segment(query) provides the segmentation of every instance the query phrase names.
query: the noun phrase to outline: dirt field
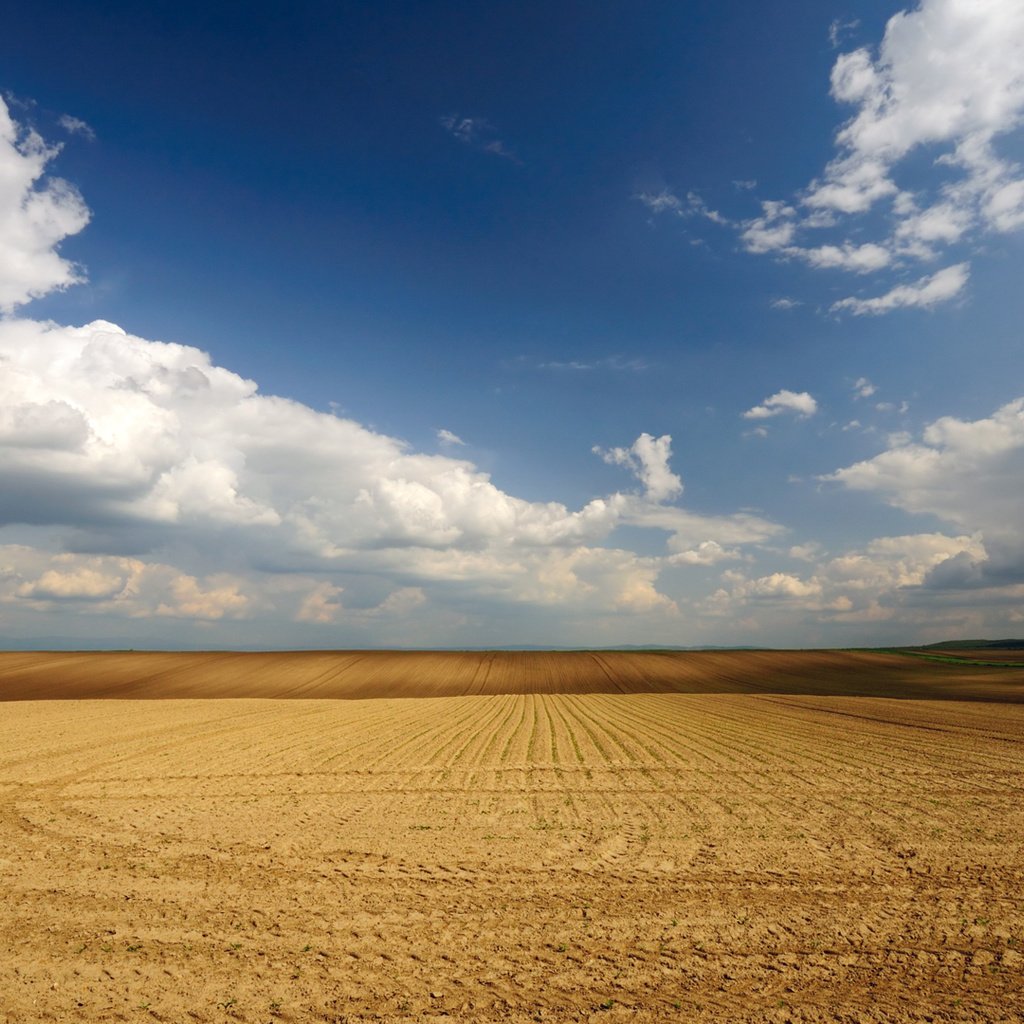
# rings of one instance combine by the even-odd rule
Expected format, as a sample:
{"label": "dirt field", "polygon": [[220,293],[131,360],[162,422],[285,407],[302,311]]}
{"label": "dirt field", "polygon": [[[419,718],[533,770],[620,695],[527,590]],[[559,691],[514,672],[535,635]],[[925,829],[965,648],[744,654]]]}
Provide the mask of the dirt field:
{"label": "dirt field", "polygon": [[91,698],[298,698],[313,699],[451,696],[498,694],[641,693],[760,693],[1024,701],[1024,669],[972,665],[911,655],[854,651],[734,651],[658,652],[510,652],[320,651],[243,653],[233,652],[0,653],[0,700]]}
{"label": "dirt field", "polygon": [[[625,1021],[1022,1021],[1024,998],[1024,706],[992,699],[1021,689],[1021,672],[962,669],[903,659],[933,674],[902,683],[901,698],[834,696],[838,684],[791,667],[799,693],[750,693],[767,663],[748,653],[745,674],[726,658],[735,692],[551,693],[335,700],[60,700],[58,675],[39,673],[50,699],[0,703],[0,1020],[7,1021]],[[338,674],[317,681],[309,661],[278,685],[287,691],[337,685]],[[423,693],[446,692],[444,664],[430,660]],[[149,692],[166,694],[190,669],[175,662],[159,687],[147,676]],[[89,670],[70,659],[67,691],[80,693]],[[467,657],[454,655],[450,675],[465,687]],[[986,700],[954,701],[956,678]],[[513,656],[491,662],[516,680]],[[131,674],[107,675],[113,693]],[[275,686],[270,668],[252,686]],[[905,699],[923,689],[945,699]],[[871,686],[866,669],[850,686]],[[345,687],[361,687],[350,666]],[[648,689],[669,688],[657,675]]]}

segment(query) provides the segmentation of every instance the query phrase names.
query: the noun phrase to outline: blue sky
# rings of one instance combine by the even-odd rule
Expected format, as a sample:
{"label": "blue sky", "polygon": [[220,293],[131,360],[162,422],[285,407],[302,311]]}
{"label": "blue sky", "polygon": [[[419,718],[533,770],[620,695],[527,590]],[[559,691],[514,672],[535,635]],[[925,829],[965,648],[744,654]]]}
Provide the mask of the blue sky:
{"label": "blue sky", "polygon": [[1012,0],[925,0],[920,5],[787,3],[762,16],[741,3],[293,5],[34,4],[10,15],[0,47],[0,223],[0,637],[169,646],[318,646],[667,643],[671,644],[862,645],[1022,633],[1024,550],[1018,507],[1024,484],[1020,277],[1024,220],[1024,13]]}

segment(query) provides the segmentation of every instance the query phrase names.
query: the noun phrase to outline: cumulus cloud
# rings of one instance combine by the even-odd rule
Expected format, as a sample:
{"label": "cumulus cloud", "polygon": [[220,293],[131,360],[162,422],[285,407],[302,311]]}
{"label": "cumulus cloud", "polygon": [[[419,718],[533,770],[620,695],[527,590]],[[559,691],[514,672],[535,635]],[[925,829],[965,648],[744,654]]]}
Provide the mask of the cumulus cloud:
{"label": "cumulus cloud", "polygon": [[[773,535],[779,527],[749,514],[705,516],[666,503],[682,493],[681,479],[670,469],[671,437],[642,434],[632,445],[601,452],[607,460],[632,471],[643,486],[640,494],[612,493],[572,510],[559,503],[528,501],[508,494],[468,460],[413,452],[404,442],[290,400],[261,394],[254,383],[214,364],[206,353],[185,345],[147,341],[102,320],[79,328],[12,318],[0,324],[0,525],[64,529],[63,542],[84,557],[115,558],[122,562],[46,568],[58,575],[23,574],[10,599],[38,601],[88,597],[113,613],[213,621],[247,618],[287,604],[301,623],[368,621],[340,611],[338,584],[315,576],[343,573],[381,581],[391,591],[452,585],[483,600],[524,604],[549,602],[576,610],[653,609],[670,615],[675,605],[656,590],[657,575],[668,564],[708,562]],[[620,524],[662,531],[671,545],[665,555],[647,559],[603,544]],[[283,585],[284,579],[306,579],[304,596]],[[117,598],[115,578],[130,591],[152,595]],[[276,573],[274,586],[257,582],[266,568]],[[444,593],[425,590],[428,602]]]}
{"label": "cumulus cloud", "polygon": [[883,246],[873,243],[855,245],[845,241],[842,245],[826,245],[808,248],[786,247],[782,249],[782,253],[802,259],[815,268],[837,268],[862,274],[873,272],[888,266],[892,260],[891,252]]}
{"label": "cumulus cloud", "polygon": [[[935,260],[948,248],[984,231],[1005,232],[1024,227],[1024,168],[998,151],[1000,146],[1024,121],[1024,7],[1015,0],[923,0],[916,6],[890,18],[877,52],[866,46],[838,56],[831,72],[831,96],[855,111],[836,133],[836,153],[822,173],[790,201],[764,201],[760,214],[741,223],[741,238],[748,251],[803,261],[813,267],[866,274],[904,267],[908,261]],[[901,283],[874,299],[846,298],[832,309],[877,315],[898,308],[930,309],[961,294],[968,280],[968,264],[958,263],[911,284]],[[852,241],[848,233],[876,223],[863,218],[885,202],[889,229],[875,241]],[[925,151],[931,156],[931,171],[907,170],[907,160]],[[822,245],[809,242],[810,234],[831,231],[836,238]],[[831,36],[834,46],[849,26],[836,21]]]}
{"label": "cumulus cloud", "polygon": [[945,268],[932,275],[923,277],[910,285],[897,285],[882,295],[870,298],[847,297],[834,303],[830,311],[837,313],[848,311],[856,315],[878,315],[900,308],[913,308],[930,309],[955,297],[963,292],[969,278],[969,264],[965,262]]}
{"label": "cumulus cloud", "polygon": [[783,389],[763,400],[762,404],[755,406],[743,413],[743,417],[747,419],[764,419],[774,417],[786,413],[793,413],[801,418],[805,418],[815,414],[818,408],[816,400],[807,392],[794,392],[787,389]]}
{"label": "cumulus cloud", "polygon": [[820,180],[812,184],[805,203],[846,213],[866,211],[876,200],[900,191],[890,177],[892,166],[921,145],[946,145],[947,160],[966,170],[970,188],[986,191],[991,171],[999,178],[1009,168],[999,165],[991,148],[994,140],[1018,127],[1024,107],[1024,9],[1014,0],[979,0],[970,4],[955,0],[925,0],[917,8],[897,14],[889,21],[877,58],[866,48],[839,56],[832,70],[833,98],[858,108],[836,137],[839,153]]}
{"label": "cumulus cloud", "polygon": [[928,425],[918,440],[905,435],[892,438],[888,449],[871,458],[840,469],[824,478],[853,490],[876,493],[888,503],[913,514],[931,516],[970,532],[984,547],[968,550],[956,561],[929,575],[929,585],[948,588],[954,585],[999,589],[1024,583],[1024,539],[1020,533],[1021,497],[1024,492],[1024,398],[1006,404],[987,417],[973,421],[945,416]]}
{"label": "cumulus cloud", "polygon": [[[669,565],[690,565],[709,566],[722,561],[733,561],[742,558],[741,552],[735,548],[727,548],[715,541],[703,541],[697,547],[684,550],[677,550],[666,559]],[[670,543],[670,548],[679,548],[679,538],[675,538]]]}
{"label": "cumulus cloud", "polygon": [[17,596],[46,600],[93,600],[108,599],[123,591],[127,579],[119,573],[111,573],[86,565],[80,565],[66,570],[51,569],[44,572],[37,579],[25,582],[16,590]]}
{"label": "cumulus cloud", "polygon": [[877,538],[836,557],[826,557],[817,545],[797,546],[790,555],[812,564],[804,574],[777,571],[754,577],[731,569],[723,574],[723,586],[698,606],[698,613],[715,618],[733,618],[754,612],[760,625],[778,635],[798,625],[804,631],[827,627],[833,636],[847,634],[854,643],[877,642],[879,631],[887,629],[895,642],[905,643],[915,636],[924,640],[948,638],[949,633],[964,629],[972,619],[970,608],[951,606],[943,609],[941,600],[936,600],[929,582],[934,575],[965,560],[972,565],[986,557],[986,550],[977,536],[924,533]]}
{"label": "cumulus cloud", "polygon": [[869,398],[877,392],[877,388],[867,377],[860,377],[855,382],[853,386],[854,397],[860,399]]}
{"label": "cumulus cloud", "polygon": [[1024,492],[1024,398],[1005,404],[990,416],[974,421],[945,416],[928,425],[919,439],[897,437],[897,443],[874,457],[840,469],[825,478],[851,489],[878,493],[892,504],[914,514],[931,514],[970,530],[983,530],[986,536],[1010,539],[1019,535],[1021,496]]}
{"label": "cumulus cloud", "polygon": [[159,617],[212,621],[246,616],[259,601],[255,586],[240,577],[225,573],[198,576],[188,574],[162,562],[115,556],[101,556],[66,553],[54,554],[24,545],[0,545],[0,603],[7,606],[25,604],[38,610],[51,611],[58,607],[91,616],[109,614],[135,619]]}
{"label": "cumulus cloud", "polygon": [[[747,513],[709,517],[668,504],[682,493],[682,480],[670,469],[671,437],[642,434],[632,445],[601,452],[607,460],[630,469],[643,486],[640,493],[612,493],[572,510],[561,503],[524,500],[503,490],[470,461],[447,454],[427,454],[351,420],[269,394],[189,345],[146,340],[104,320],[76,327],[9,316],[0,320],[0,523],[5,540],[29,531],[37,546],[6,544],[0,551],[0,601],[10,610],[67,608],[78,614],[225,623],[278,616],[305,625],[371,624],[414,614],[439,624],[433,604],[543,605],[563,613],[676,615],[676,604],[656,588],[659,575],[668,564],[709,564],[778,533],[779,526]],[[55,151],[17,126],[0,105],[0,295],[6,308],[74,281],[79,271],[57,256],[56,245],[88,219],[84,205],[69,185],[41,177]],[[667,537],[665,554],[646,557],[605,543],[620,525],[659,531]],[[482,123],[458,117],[445,126],[464,142],[487,142]],[[446,449],[462,446],[459,436],[442,427],[437,438]],[[454,610],[446,622],[466,621]]]}
{"label": "cumulus cloud", "polygon": [[0,97],[0,312],[9,313],[16,307],[55,289],[62,289],[82,279],[81,269],[59,255],[58,245],[67,237],[80,231],[89,220],[89,212],[74,186],[57,177],[46,177],[46,168],[60,148],[48,146],[36,132],[22,128],[11,118],[6,102]]}
{"label": "cumulus cloud", "polygon": [[606,450],[596,446],[593,450],[609,464],[623,466],[631,470],[645,487],[645,496],[651,501],[659,503],[680,495],[683,489],[682,481],[668,466],[671,453],[671,437],[666,435],[656,438],[644,432],[629,448],[618,447]]}

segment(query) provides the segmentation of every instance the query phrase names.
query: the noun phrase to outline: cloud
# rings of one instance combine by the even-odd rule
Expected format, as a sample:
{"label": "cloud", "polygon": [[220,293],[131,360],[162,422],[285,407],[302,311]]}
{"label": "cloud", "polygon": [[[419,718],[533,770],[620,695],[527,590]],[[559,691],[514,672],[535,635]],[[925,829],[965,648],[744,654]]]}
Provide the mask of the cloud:
{"label": "cloud", "polygon": [[671,438],[668,434],[657,438],[643,432],[630,448],[617,447],[606,451],[596,446],[592,449],[608,464],[623,466],[630,469],[644,485],[646,497],[653,502],[659,503],[680,495],[684,489],[681,479],[669,469],[668,462],[671,455]]}
{"label": "cloud", "polygon": [[[660,623],[679,613],[675,602],[657,589],[659,575],[669,565],[712,564],[779,533],[780,526],[748,513],[705,516],[668,503],[682,493],[681,479],[670,469],[671,437],[642,434],[630,445],[601,453],[607,460],[630,469],[642,484],[642,493],[613,492],[573,510],[558,502],[530,501],[504,491],[470,461],[447,454],[427,454],[346,418],[270,394],[188,345],[147,340],[103,319],[78,327],[9,316],[0,320],[0,512],[2,540],[32,536],[34,544],[0,544],[0,596],[6,619],[26,627],[25,614],[222,624],[264,623],[253,636],[266,643],[268,623],[313,630],[327,626],[385,643],[385,623],[400,621],[402,643],[414,634],[425,640],[479,623],[489,607],[503,623],[512,608],[545,608],[545,629],[572,620],[589,636],[594,623],[633,614]],[[0,291],[9,306],[71,283],[79,272],[55,253],[61,238],[83,226],[89,214],[69,185],[38,182],[54,151],[16,126],[2,107],[6,149],[0,146],[0,222],[10,229],[0,244]],[[643,556],[608,544],[611,533],[624,525],[665,535],[664,554]],[[479,142],[478,125],[461,118],[450,130]],[[637,363],[614,359],[594,362],[594,368],[639,369]],[[456,434],[442,427],[437,440],[448,448],[462,446]]]}
{"label": "cloud", "polygon": [[791,310],[799,307],[803,305],[802,301],[789,297],[784,296],[771,299],[769,304],[772,309],[783,311]]}
{"label": "cloud", "polygon": [[954,525],[978,538],[985,546],[930,577],[935,586],[951,587],[953,580],[997,589],[1024,583],[1024,538],[1020,532],[1021,496],[1024,492],[1024,397],[1004,405],[988,417],[972,421],[946,415],[926,426],[919,441],[908,435],[891,438],[889,448],[875,456],[836,471],[823,478],[850,489],[878,494],[884,501],[911,514],[929,516]]}
{"label": "cloud", "polygon": [[70,134],[79,136],[91,141],[95,141],[96,135],[91,126],[83,120],[72,115],[64,114],[58,120],[58,124],[66,131]]}
{"label": "cloud", "polygon": [[341,596],[344,589],[326,582],[318,583],[304,598],[295,616],[295,621],[322,625],[334,623],[342,612]]}
{"label": "cloud", "polygon": [[619,356],[612,356],[594,360],[549,361],[538,364],[537,369],[559,371],[607,371],[620,372],[624,371],[639,372],[648,369],[649,365],[643,358],[632,358],[626,359]]}
{"label": "cloud", "polygon": [[249,600],[242,592],[238,583],[229,579],[215,578],[204,585],[193,576],[181,574],[174,577],[167,587],[168,599],[158,604],[155,614],[159,616],[214,621],[224,618],[239,616],[245,613]]}
{"label": "cloud", "polygon": [[[0,528],[28,526],[67,549],[75,564],[49,564],[54,551],[39,550],[40,570],[18,570],[7,600],[40,609],[58,602],[112,615],[228,622],[282,614],[311,627],[330,622],[370,630],[378,620],[339,606],[339,574],[357,606],[382,586],[389,593],[420,587],[424,613],[473,598],[474,607],[549,604],[561,613],[593,614],[647,608],[670,615],[675,605],[655,588],[659,573],[670,564],[707,564],[778,533],[779,526],[745,513],[710,517],[667,504],[682,492],[681,479],[670,469],[671,438],[643,434],[631,445],[602,453],[607,460],[630,469],[643,486],[642,494],[612,493],[571,510],[560,503],[528,501],[503,491],[468,460],[415,452],[398,439],[370,431],[356,422],[258,391],[256,384],[216,365],[200,349],[138,338],[103,320],[79,328],[10,318],[0,325]],[[649,558],[605,545],[619,525],[659,531],[668,537],[666,554]]]}
{"label": "cloud", "polygon": [[[865,274],[900,268],[908,261],[930,261],[978,233],[1015,231],[1024,225],[1024,168],[998,151],[999,144],[1021,128],[1024,114],[1024,7],[1015,0],[925,0],[890,19],[877,52],[866,46],[838,56],[831,71],[831,96],[854,110],[836,134],[836,153],[821,174],[789,201],[764,200],[760,214],[741,223],[741,238],[747,251],[802,261],[813,267]],[[969,265],[962,261],[909,285],[900,283],[875,299],[847,298],[831,308],[878,315],[899,308],[930,309],[959,295],[967,284]],[[852,240],[848,233],[874,228],[878,221],[865,219],[879,204],[887,204],[887,233],[871,241]],[[834,22],[829,34],[834,46],[854,23]],[[824,244],[807,244],[806,237],[826,230],[836,236]],[[908,163],[926,153],[929,167]]]}
{"label": "cloud", "polygon": [[755,406],[743,413],[743,417],[747,419],[763,419],[777,416],[786,413],[793,413],[801,418],[805,418],[815,414],[818,409],[817,401],[807,392],[795,392],[783,389],[763,400],[763,404]]}
{"label": "cloud", "polygon": [[846,242],[840,246],[826,245],[812,248],[784,247],[780,252],[804,260],[814,268],[837,268],[862,274],[874,272],[888,266],[892,261],[891,253],[883,246],[872,243],[857,245]]}
{"label": "cloud", "polygon": [[441,428],[436,431],[439,443],[443,446],[465,446],[466,442],[456,434],[446,428]]}
{"label": "cloud", "polygon": [[860,24],[859,19],[852,19],[848,21],[844,21],[839,18],[835,18],[831,23],[829,29],[829,42],[833,49],[838,48],[841,44],[843,37],[847,34],[855,30]]}
{"label": "cloud", "polygon": [[693,191],[688,192],[685,199],[681,199],[669,189],[665,188],[655,192],[646,191],[635,194],[633,198],[639,201],[656,215],[670,213],[684,218],[697,216],[725,226],[731,222],[719,212],[708,207],[703,198]]}
{"label": "cloud", "polygon": [[[708,566],[723,561],[737,560],[743,556],[737,548],[726,548],[715,541],[703,541],[695,548],[676,551],[665,560],[671,565],[693,565]],[[675,545],[670,541],[670,548]]]}
{"label": "cloud", "polygon": [[875,492],[897,507],[916,514],[931,514],[969,530],[982,530],[987,537],[1015,538],[1019,535],[1020,497],[1024,492],[1024,397],[1004,405],[989,417],[971,421],[946,415],[925,427],[920,441],[905,439],[872,458],[838,470],[824,478],[854,490]]}
{"label": "cloud", "polygon": [[44,600],[92,600],[109,599],[123,591],[127,581],[124,575],[117,573],[111,574],[85,564],[67,570],[51,569],[46,571],[37,579],[24,583],[18,587],[17,596]]}
{"label": "cloud", "polygon": [[522,162],[514,152],[500,139],[496,137],[496,130],[486,118],[449,114],[439,119],[441,125],[458,141],[473,148],[502,158],[518,164]]}
{"label": "cloud", "polygon": [[858,399],[869,398],[877,392],[877,388],[867,377],[860,377],[855,382],[853,386],[854,397]]}
{"label": "cloud", "polygon": [[878,315],[899,308],[911,308],[930,309],[955,297],[963,291],[969,278],[969,264],[965,262],[942,269],[932,275],[923,277],[910,285],[898,285],[882,295],[865,299],[850,296],[836,302],[829,308],[836,313],[848,311],[856,315]]}
{"label": "cloud", "polygon": [[741,239],[749,252],[761,254],[774,252],[789,247],[796,233],[797,227],[796,217],[798,212],[793,206],[779,201],[766,200],[761,203],[762,211],[761,216],[742,223]]}
{"label": "cloud", "polygon": [[893,166],[920,145],[946,145],[947,162],[967,171],[969,186],[985,189],[989,171],[1005,172],[990,149],[994,139],[1018,127],[1024,107],[1024,76],[1021,71],[1021,48],[1024,37],[1024,9],[1014,0],[979,0],[974,4],[951,0],[925,0],[915,9],[890,18],[877,58],[864,48],[839,56],[832,71],[832,95],[838,101],[854,105],[858,110],[836,135],[839,152],[820,181],[813,183],[805,199],[807,205],[851,213],[864,211],[881,198],[899,193],[888,174]]}
{"label": "cloud", "polygon": [[82,272],[76,265],[60,256],[57,249],[63,239],[80,231],[89,220],[89,212],[77,191],[63,179],[45,176],[46,167],[59,151],[59,147],[49,147],[34,131],[22,129],[11,117],[6,102],[0,97],[0,313],[10,313],[14,308],[55,289],[62,289],[82,280]]}
{"label": "cloud", "polygon": [[976,536],[949,536],[940,532],[879,537],[836,557],[826,557],[816,544],[792,548],[791,555],[812,564],[804,574],[778,571],[750,577],[731,569],[723,574],[723,586],[697,607],[698,613],[718,618],[733,618],[754,609],[760,626],[778,635],[797,626],[805,633],[817,627],[846,631],[857,644],[888,633],[899,643],[911,642],[907,638],[938,639],[967,628],[964,624],[971,621],[971,609],[962,605],[942,608],[928,582],[947,567],[986,558],[985,548]]}
{"label": "cloud", "polygon": [[633,197],[645,205],[654,214],[673,213],[680,215],[685,215],[686,209],[685,205],[670,189],[663,189],[657,192],[645,192],[637,193]]}

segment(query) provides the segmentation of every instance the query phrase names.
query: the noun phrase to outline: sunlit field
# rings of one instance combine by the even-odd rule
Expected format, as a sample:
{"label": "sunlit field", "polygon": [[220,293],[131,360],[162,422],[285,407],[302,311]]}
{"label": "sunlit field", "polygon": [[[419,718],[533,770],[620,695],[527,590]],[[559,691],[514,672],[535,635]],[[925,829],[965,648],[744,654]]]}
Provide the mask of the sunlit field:
{"label": "sunlit field", "polygon": [[[791,654],[361,654],[2,656],[0,688],[21,698],[0,704],[0,992],[4,1021],[67,1020],[251,1021],[490,1020],[878,1021],[1019,1019],[1024,958],[1024,713],[1021,669],[947,666],[897,655]],[[69,695],[124,692],[132,700],[59,699],[61,685]],[[26,700],[33,671],[42,700]],[[309,699],[325,692],[359,699]]]}

